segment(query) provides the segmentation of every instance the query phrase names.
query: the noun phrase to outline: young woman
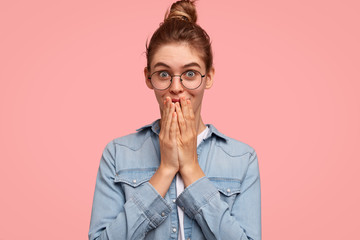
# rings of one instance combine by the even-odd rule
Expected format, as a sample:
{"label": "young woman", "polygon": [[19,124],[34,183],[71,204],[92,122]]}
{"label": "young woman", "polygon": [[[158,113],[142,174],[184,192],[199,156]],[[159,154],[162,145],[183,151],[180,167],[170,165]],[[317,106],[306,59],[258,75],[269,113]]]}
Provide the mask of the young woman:
{"label": "young woman", "polygon": [[194,4],[190,1],[178,1],[173,4],[164,21],[153,35],[147,47],[147,65],[144,70],[146,85],[154,91],[160,109],[161,119],[139,129],[136,133],[115,139],[108,143],[102,155],[96,181],[89,235],[89,240],[98,239],[195,239],[250,239],[261,240],[260,182],[257,156],[255,150],[246,144],[228,137],[221,133],[211,124],[204,125],[201,116],[201,108],[204,91],[212,86],[214,75],[211,46],[209,36],[196,22],[197,16]]}

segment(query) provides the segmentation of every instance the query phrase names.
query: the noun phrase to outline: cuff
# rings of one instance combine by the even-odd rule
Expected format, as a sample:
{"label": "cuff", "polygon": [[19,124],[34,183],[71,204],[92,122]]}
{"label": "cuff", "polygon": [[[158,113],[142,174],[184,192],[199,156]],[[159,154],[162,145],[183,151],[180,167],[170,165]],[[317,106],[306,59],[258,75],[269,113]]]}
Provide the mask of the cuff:
{"label": "cuff", "polygon": [[211,200],[214,196],[219,195],[218,189],[215,187],[207,177],[202,177],[187,187],[178,197],[176,202],[179,207],[186,213],[189,218],[194,219],[195,215],[199,213],[199,210]]}
{"label": "cuff", "polygon": [[150,221],[150,227],[155,228],[159,226],[167,217],[170,213],[172,209],[170,204],[162,197],[150,183],[146,182],[141,187],[141,191],[133,195],[132,200],[146,216]]}

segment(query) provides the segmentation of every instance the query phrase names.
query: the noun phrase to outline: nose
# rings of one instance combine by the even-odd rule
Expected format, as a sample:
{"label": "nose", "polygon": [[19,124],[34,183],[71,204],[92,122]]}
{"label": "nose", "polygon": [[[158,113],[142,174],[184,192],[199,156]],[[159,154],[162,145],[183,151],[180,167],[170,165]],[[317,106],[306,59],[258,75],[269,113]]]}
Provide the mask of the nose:
{"label": "nose", "polygon": [[183,84],[182,86],[181,80],[179,75],[174,75],[172,78],[172,82],[170,86],[169,91],[175,95],[179,94],[179,93],[183,92],[184,88],[183,90]]}

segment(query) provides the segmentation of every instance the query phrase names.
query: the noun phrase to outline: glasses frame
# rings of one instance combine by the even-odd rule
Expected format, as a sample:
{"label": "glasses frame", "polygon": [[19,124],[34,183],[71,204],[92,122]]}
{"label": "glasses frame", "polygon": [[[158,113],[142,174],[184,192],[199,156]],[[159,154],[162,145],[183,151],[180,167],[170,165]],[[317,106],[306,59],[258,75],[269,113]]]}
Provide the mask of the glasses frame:
{"label": "glasses frame", "polygon": [[[173,79],[173,77],[178,76],[183,87],[189,90],[194,90],[200,87],[202,83],[203,79],[206,75],[207,74],[202,75],[201,72],[200,72],[196,70],[187,70],[182,73],[179,75],[169,75],[171,76],[170,83],[168,87],[163,89],[156,88],[152,82],[152,76],[156,73],[165,71],[167,72],[169,71],[164,70],[160,70],[152,73],[148,78],[149,79],[151,84],[155,89],[160,90],[167,90],[171,86]],[[201,77],[201,81],[199,85],[195,88],[187,88],[183,83],[183,79],[180,77],[185,73],[189,71],[199,72],[197,73],[199,73]]]}

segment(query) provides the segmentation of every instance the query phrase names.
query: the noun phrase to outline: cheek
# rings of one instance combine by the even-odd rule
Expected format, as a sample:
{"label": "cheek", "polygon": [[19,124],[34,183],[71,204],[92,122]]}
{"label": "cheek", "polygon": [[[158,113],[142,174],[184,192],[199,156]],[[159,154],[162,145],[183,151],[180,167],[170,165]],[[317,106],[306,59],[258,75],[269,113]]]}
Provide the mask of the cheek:
{"label": "cheek", "polygon": [[154,90],[156,91],[154,91],[155,95],[155,96],[160,107],[160,109],[164,109],[163,108],[164,103],[163,105],[164,97],[164,92]]}
{"label": "cheek", "polygon": [[193,99],[192,104],[193,110],[196,111],[200,106],[201,105],[204,92],[204,89],[197,89],[192,91],[191,90],[191,95]]}
{"label": "cheek", "polygon": [[200,88],[198,89],[194,89],[196,90],[189,91],[189,93],[191,96],[192,97],[197,100],[195,101],[197,102],[201,102],[202,98],[203,98],[204,90],[205,89]]}
{"label": "cheek", "polygon": [[162,96],[163,95],[161,91],[155,90],[154,89],[154,93],[155,95],[157,100],[159,100]]}

